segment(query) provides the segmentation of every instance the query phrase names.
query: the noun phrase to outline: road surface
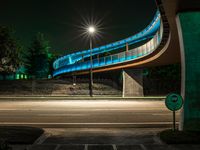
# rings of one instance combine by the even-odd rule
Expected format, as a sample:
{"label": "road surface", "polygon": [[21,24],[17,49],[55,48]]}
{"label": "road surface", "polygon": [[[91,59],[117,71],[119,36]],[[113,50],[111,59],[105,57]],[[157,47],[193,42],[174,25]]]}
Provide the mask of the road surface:
{"label": "road surface", "polygon": [[[7,100],[0,100],[0,125],[28,125],[44,127],[108,127],[128,127],[141,126],[141,125],[149,127],[152,125],[171,125],[172,117],[172,112],[166,109],[164,101],[160,100],[111,100],[55,100],[49,100],[44,98],[41,100],[19,100],[15,101]],[[179,117],[179,113],[177,113],[177,121]]]}

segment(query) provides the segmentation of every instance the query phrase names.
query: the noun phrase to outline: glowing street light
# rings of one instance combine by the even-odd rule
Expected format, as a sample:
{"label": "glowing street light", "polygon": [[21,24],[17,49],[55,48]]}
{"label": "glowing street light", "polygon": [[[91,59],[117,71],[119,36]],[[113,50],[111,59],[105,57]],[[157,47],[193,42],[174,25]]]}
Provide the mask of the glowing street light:
{"label": "glowing street light", "polygon": [[95,33],[96,30],[94,26],[90,26],[88,29],[88,32],[91,34]]}
{"label": "glowing street light", "polygon": [[92,69],[93,65],[92,67],[93,62],[92,57],[92,36],[95,34],[96,30],[94,26],[90,26],[88,27],[88,31],[90,38],[90,81],[89,85],[90,95],[92,98],[93,94],[93,71]]}

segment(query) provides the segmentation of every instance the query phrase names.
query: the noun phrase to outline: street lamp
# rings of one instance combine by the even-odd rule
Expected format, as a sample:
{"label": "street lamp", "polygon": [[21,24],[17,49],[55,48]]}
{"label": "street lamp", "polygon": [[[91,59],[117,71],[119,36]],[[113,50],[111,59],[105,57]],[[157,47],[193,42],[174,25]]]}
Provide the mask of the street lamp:
{"label": "street lamp", "polygon": [[94,34],[96,30],[94,26],[90,26],[88,29],[88,31],[90,34]]}
{"label": "street lamp", "polygon": [[95,27],[94,26],[90,26],[88,27],[88,31],[90,38],[90,79],[89,88],[91,98],[93,95],[93,71],[92,69],[93,65],[92,67],[93,62],[92,57],[92,40],[93,36],[96,31]]}

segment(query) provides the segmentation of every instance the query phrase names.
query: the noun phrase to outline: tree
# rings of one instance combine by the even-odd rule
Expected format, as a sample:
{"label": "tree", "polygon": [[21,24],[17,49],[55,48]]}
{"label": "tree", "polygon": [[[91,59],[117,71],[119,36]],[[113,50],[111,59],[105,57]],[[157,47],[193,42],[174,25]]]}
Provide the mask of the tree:
{"label": "tree", "polygon": [[27,51],[23,54],[23,58],[24,66],[28,75],[29,75],[33,78],[34,77],[38,79],[41,78],[47,78],[49,71],[49,51],[50,47],[49,46],[49,42],[45,39],[43,34],[41,33],[37,33],[32,42],[31,47],[27,49]]}
{"label": "tree", "polygon": [[19,44],[15,38],[13,38],[11,30],[7,27],[3,26],[0,26],[0,73],[5,76],[6,74],[15,73],[18,68],[20,64],[20,60],[19,58],[20,52],[22,48]]}
{"label": "tree", "polygon": [[53,62],[61,55],[59,55],[54,52],[55,53],[49,53],[48,57],[49,65],[50,63],[49,68],[49,74],[52,75],[54,70],[53,66]]}

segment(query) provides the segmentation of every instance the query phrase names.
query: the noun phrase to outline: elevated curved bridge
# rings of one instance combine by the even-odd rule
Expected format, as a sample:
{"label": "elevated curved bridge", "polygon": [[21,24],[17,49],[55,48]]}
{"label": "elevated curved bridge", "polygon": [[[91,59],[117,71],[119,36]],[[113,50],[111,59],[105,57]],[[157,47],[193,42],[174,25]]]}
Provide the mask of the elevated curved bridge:
{"label": "elevated curved bridge", "polygon": [[[144,38],[148,39],[145,44],[141,45],[138,47],[128,51],[120,53],[116,53],[112,56],[104,57],[94,61],[92,65],[94,72],[98,72],[110,70],[130,68],[140,68],[150,66],[155,66],[181,62],[182,68],[182,74],[181,93],[185,102],[181,118],[180,129],[198,130],[200,130],[200,96],[199,92],[200,86],[200,82],[199,78],[200,72],[200,11],[200,0],[154,0],[156,1],[159,12],[157,12],[155,18],[150,25],[154,28],[155,26],[155,32],[148,33],[141,37],[130,42],[125,41],[121,46],[119,43],[119,48],[124,46],[126,42],[130,45],[139,42],[136,40],[145,40]],[[55,69],[54,76],[73,73],[88,73],[89,71],[87,62],[80,62],[81,58],[80,57],[81,54],[77,53],[65,56],[55,61],[54,66]],[[102,52],[101,48],[94,52],[94,56]],[[113,51],[117,51],[118,47],[113,46],[110,50]],[[88,57],[88,51],[81,51],[85,53],[83,57]],[[129,77],[125,75],[125,81]],[[158,23],[158,28],[154,25]],[[107,47],[103,47],[102,51],[103,49]]]}
{"label": "elevated curved bridge", "polygon": [[[157,11],[151,23],[142,31],[137,34],[122,40],[106,45],[96,48],[92,49],[92,56],[94,57],[97,55],[104,54],[108,52],[111,52],[115,54],[113,54],[108,56],[98,57],[95,59],[93,59],[92,66],[90,62],[91,61],[82,61],[90,57],[90,50],[85,50],[70,54],[57,59],[54,63],[53,65],[55,70],[53,76],[57,76],[65,74],[76,73],[83,73],[81,74],[87,73],[90,68],[92,67],[94,72],[98,72],[107,70],[111,70],[115,69],[113,67],[117,65],[119,68],[123,68],[123,65],[137,60],[145,57],[149,55],[155,51],[158,48],[162,41],[163,37],[163,25],[160,13],[161,12]],[[143,43],[138,46],[130,50],[124,50],[123,52],[119,52],[119,50],[124,48],[128,45],[131,46],[137,43],[141,43],[142,42]]]}

